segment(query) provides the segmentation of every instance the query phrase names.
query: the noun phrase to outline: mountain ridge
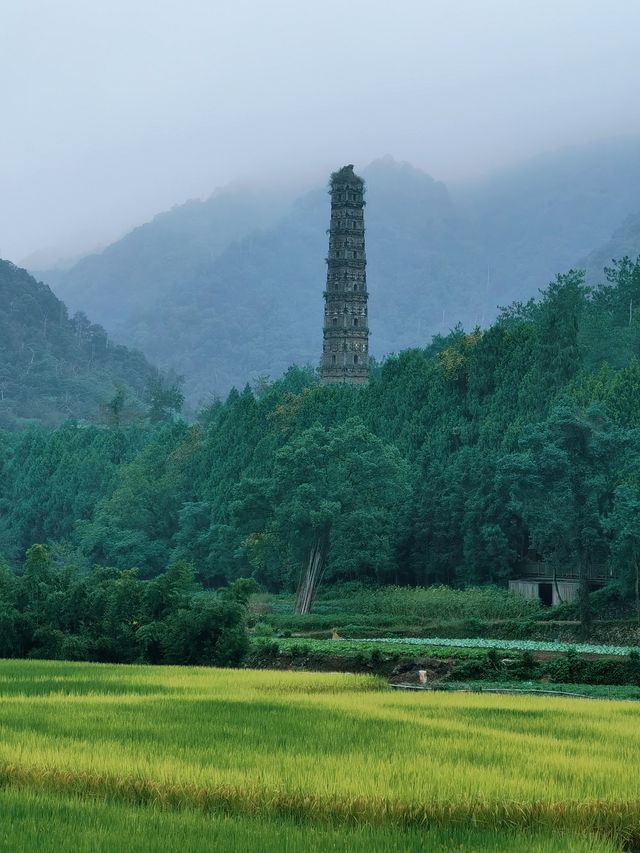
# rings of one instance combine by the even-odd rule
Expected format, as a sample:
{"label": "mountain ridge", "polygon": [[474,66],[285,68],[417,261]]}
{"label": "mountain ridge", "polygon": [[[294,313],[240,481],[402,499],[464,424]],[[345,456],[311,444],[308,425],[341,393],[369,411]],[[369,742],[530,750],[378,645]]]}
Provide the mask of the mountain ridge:
{"label": "mountain ridge", "polygon": [[0,260],[0,428],[13,429],[35,421],[52,427],[69,418],[98,421],[101,408],[120,391],[132,413],[142,414],[144,396],[149,384],[160,375],[141,353],[112,342],[104,328],[90,322],[82,312],[70,317],[64,303],[56,297],[49,286],[37,280],[26,271],[8,261]]}
{"label": "mountain ridge", "polygon": [[[483,325],[495,317],[498,305],[528,299],[553,278],[607,240],[623,219],[635,211],[640,193],[640,139],[622,139],[546,155],[464,187],[451,188],[409,164],[382,157],[360,171],[367,182],[366,224],[372,354],[378,358],[392,351],[426,344],[433,334],[445,334],[460,321],[466,326]],[[317,363],[321,347],[322,292],[324,288],[328,201],[325,188],[317,188],[278,206],[236,190],[216,196],[214,216],[198,218],[212,200],[180,207],[143,226],[148,253],[160,249],[155,260],[131,248],[131,235],[67,271],[44,275],[67,301],[99,318],[114,337],[142,349],[154,362],[187,376],[187,393],[192,402],[205,400],[212,392],[223,393],[262,374],[281,375],[291,363]],[[161,223],[174,226],[175,234],[162,233]],[[120,252],[118,265],[111,259]]]}

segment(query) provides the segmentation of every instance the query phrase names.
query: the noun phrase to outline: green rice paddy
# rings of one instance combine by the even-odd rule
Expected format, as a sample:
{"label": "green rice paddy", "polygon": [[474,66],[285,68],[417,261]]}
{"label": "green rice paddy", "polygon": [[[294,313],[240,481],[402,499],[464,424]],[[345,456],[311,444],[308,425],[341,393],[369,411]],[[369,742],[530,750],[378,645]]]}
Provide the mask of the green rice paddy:
{"label": "green rice paddy", "polygon": [[640,781],[635,771],[640,759],[640,706],[634,703],[523,696],[392,692],[371,676],[7,661],[0,663],[0,849],[15,850],[356,850],[619,850],[640,838]]}

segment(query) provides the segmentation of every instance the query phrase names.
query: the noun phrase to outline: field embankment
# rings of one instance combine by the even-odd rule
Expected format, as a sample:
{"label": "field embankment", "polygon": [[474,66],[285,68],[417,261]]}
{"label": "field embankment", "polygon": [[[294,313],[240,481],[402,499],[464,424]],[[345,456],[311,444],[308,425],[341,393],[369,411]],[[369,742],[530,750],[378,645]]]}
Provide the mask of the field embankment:
{"label": "field embankment", "polygon": [[250,605],[250,620],[256,634],[263,636],[299,636],[308,639],[323,639],[334,629],[344,638],[384,638],[390,636],[417,640],[438,637],[450,640],[472,638],[489,641],[575,644],[587,642],[596,645],[640,647],[640,625],[636,616],[624,605],[612,606],[602,602],[603,592],[592,593],[593,618],[587,638],[579,620],[577,604],[567,604],[553,608],[543,606],[538,600],[530,600],[496,586],[472,586],[462,589],[441,586],[419,587],[369,587],[356,583],[332,585],[322,589],[309,614],[293,614],[293,596],[263,594],[253,596]]}
{"label": "field embankment", "polygon": [[575,620],[574,606],[551,609],[496,587],[447,588],[366,587],[355,583],[323,589],[310,615],[293,615],[291,596],[255,595],[250,602],[251,647],[247,662],[250,667],[263,668],[370,673],[397,680],[417,681],[418,670],[426,670],[429,685],[440,689],[484,686],[558,691],[616,698],[640,698],[640,635],[637,621],[630,619],[602,619],[589,642],[579,642],[580,623]]}
{"label": "field embankment", "polygon": [[[39,814],[56,808],[54,798],[66,798],[51,832],[72,818],[78,798],[89,799],[96,826],[113,808],[125,819],[123,810],[140,809],[139,820],[174,822],[178,834],[206,820],[212,832],[226,814],[236,833],[268,831],[275,826],[307,826],[354,835],[352,849],[360,849],[358,835],[375,851],[411,847],[415,832],[456,839],[467,849],[510,849],[500,842],[517,832],[526,833],[528,849],[570,849],[617,849],[627,840],[640,840],[640,780],[628,770],[640,762],[640,707],[632,704],[505,696],[391,693],[374,677],[362,676],[4,661],[0,666],[0,779],[17,827],[21,802]],[[476,846],[463,833],[474,831],[487,841]]]}
{"label": "field embankment", "polygon": [[[247,662],[250,668],[318,672],[343,672],[378,675],[393,684],[419,684],[419,670],[425,671],[427,689],[477,691],[503,689],[525,692],[550,692],[594,697],[640,700],[640,654],[620,647],[570,646],[529,643],[521,653],[517,641],[505,649],[488,640],[446,641],[439,639],[414,641],[398,638],[385,642],[369,639],[312,640],[293,638],[266,639],[253,637]],[[584,648],[600,650],[583,652]]]}

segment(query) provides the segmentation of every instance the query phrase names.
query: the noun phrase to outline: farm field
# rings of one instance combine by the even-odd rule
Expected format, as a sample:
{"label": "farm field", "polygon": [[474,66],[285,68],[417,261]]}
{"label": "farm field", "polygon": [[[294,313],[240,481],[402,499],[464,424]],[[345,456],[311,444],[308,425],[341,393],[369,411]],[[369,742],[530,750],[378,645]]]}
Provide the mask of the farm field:
{"label": "farm field", "polygon": [[304,646],[313,651],[329,650],[334,654],[347,654],[356,651],[371,651],[375,649],[391,653],[403,654],[430,653],[447,654],[452,649],[519,651],[562,653],[572,650],[579,654],[615,656],[624,656],[632,652],[640,653],[640,648],[599,644],[553,642],[529,640],[507,640],[476,638],[408,638],[388,637],[386,638],[374,638],[329,640],[325,639],[278,638],[277,643],[283,650]]}
{"label": "farm field", "polygon": [[309,614],[293,614],[293,599],[291,595],[261,593],[253,596],[250,605],[250,623],[257,636],[297,637],[307,640],[328,638],[334,628],[344,640],[366,638],[383,642],[448,645],[457,647],[473,643],[477,646],[521,650],[560,651],[584,645],[583,652],[623,655],[640,646],[640,632],[636,616],[621,605],[604,605],[594,600],[589,643],[585,643],[576,606],[569,603],[552,609],[499,587],[471,587],[455,589],[440,586],[422,587],[372,587],[351,583],[321,589]]}
{"label": "farm field", "polygon": [[[451,825],[419,828],[403,828],[395,826],[334,826],[287,819],[251,818],[246,816],[207,814],[188,809],[168,811],[148,806],[131,806],[108,802],[87,802],[77,797],[9,790],[0,792],[0,850],[38,850],[42,853],[110,853],[115,850],[133,850],[146,853],[163,850],[186,850],[192,853],[264,851],[283,851],[287,853],[353,853],[414,853],[426,850],[492,851],[554,853],[558,850],[558,836],[547,832],[511,832]],[[613,853],[620,848],[613,842],[595,838],[569,836],[562,839],[562,849],[571,853]]]}
{"label": "farm field", "polygon": [[474,587],[458,590],[440,586],[422,587],[367,587],[354,583],[322,588],[308,615],[293,614],[293,596],[285,594],[258,594],[253,597],[251,607],[256,623],[273,630],[309,633],[327,631],[337,626],[340,632],[350,636],[379,636],[381,631],[391,634],[423,634],[423,630],[430,630],[435,637],[439,628],[469,629],[471,622],[479,628],[484,623],[498,623],[506,621],[530,621],[542,618],[546,613],[539,603],[494,587]]}
{"label": "farm field", "polygon": [[130,849],[416,850],[425,849],[500,850],[614,850],[640,838],[640,780],[629,770],[640,762],[640,707],[633,703],[522,696],[393,693],[373,677],[282,672],[5,661],[0,663],[0,849],[118,850],[118,839],[128,839]]}

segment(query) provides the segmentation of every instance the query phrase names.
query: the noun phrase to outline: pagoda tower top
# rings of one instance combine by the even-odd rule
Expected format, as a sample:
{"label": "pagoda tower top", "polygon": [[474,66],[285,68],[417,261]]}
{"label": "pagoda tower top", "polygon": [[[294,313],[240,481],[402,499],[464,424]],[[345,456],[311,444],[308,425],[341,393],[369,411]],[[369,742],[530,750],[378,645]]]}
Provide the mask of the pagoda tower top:
{"label": "pagoda tower top", "polygon": [[354,167],[350,164],[333,173],[330,178],[331,212],[329,232],[329,249],[327,259],[327,283],[324,295],[325,303],[323,338],[323,350],[320,369],[322,383],[364,384],[368,377],[368,296],[366,282],[366,264],[364,228],[364,180],[353,172]]}

